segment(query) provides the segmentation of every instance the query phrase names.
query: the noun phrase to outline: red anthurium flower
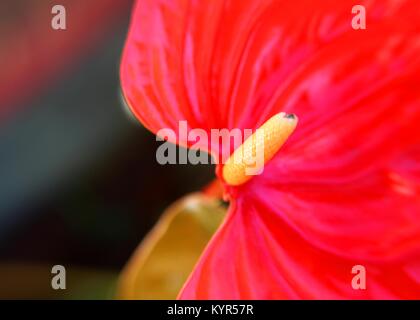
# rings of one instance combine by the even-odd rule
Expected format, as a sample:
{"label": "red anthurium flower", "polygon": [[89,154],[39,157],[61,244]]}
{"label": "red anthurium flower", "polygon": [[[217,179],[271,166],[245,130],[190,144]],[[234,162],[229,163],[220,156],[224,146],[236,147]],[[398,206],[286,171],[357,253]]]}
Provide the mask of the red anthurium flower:
{"label": "red anthurium flower", "polygon": [[[178,129],[178,121],[187,120],[190,128],[202,128],[208,132],[214,128],[256,129],[278,112],[295,113],[299,118],[299,123],[288,141],[266,165],[263,173],[238,186],[228,185],[217,169],[231,202],[228,217],[207,247],[181,294],[180,298],[293,298],[420,298],[420,5],[419,1],[389,0],[358,1],[366,8],[366,30],[354,30],[351,23],[354,1],[274,0],[221,0],[205,1],[183,0],[142,0],[137,4],[122,61],[121,74],[123,91],[128,104],[142,123],[155,133],[162,128]],[[352,268],[357,264],[366,268],[366,290],[355,290],[352,286]],[[217,156],[226,151],[213,144],[208,151]]]}

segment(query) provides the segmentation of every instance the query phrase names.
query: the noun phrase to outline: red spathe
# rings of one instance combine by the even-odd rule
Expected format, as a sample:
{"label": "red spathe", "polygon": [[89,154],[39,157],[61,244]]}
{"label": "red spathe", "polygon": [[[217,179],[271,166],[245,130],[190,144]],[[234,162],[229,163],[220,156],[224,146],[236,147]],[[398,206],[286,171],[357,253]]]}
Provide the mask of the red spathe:
{"label": "red spathe", "polygon": [[[271,116],[282,111],[299,115],[299,125],[287,143],[266,166],[264,172],[241,187],[225,187],[231,196],[231,205],[227,219],[207,248],[181,294],[181,298],[213,298],[217,299],[256,298],[364,298],[375,299],[420,298],[420,4],[416,1],[358,1],[367,8],[367,30],[353,30],[351,26],[353,1],[273,0],[244,1],[142,0],[136,6],[122,61],[121,72],[123,92],[132,110],[143,124],[155,133],[161,128],[172,128],[176,133],[179,120],[187,120],[190,128],[256,129]],[[354,290],[351,285],[353,265],[366,266],[367,290]],[[220,151],[218,145],[210,145],[210,151],[217,155]]]}

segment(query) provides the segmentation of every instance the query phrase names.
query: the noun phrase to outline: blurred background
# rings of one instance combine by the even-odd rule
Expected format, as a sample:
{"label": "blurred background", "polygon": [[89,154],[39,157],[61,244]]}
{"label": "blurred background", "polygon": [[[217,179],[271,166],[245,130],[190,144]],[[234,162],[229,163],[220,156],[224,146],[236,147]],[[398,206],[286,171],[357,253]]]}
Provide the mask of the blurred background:
{"label": "blurred background", "polygon": [[[158,145],[154,136],[133,119],[125,109],[120,97],[119,62],[129,22],[132,0],[0,0],[0,298],[112,298],[117,276],[145,235],[155,223],[165,208],[183,195],[200,189],[212,179],[214,170],[211,166],[172,165],[162,166],[155,161],[155,152]],[[51,267],[56,264],[65,266],[67,273],[67,290],[52,290],[51,285]],[[59,3],[66,8],[66,30],[52,30],[52,6]]]}

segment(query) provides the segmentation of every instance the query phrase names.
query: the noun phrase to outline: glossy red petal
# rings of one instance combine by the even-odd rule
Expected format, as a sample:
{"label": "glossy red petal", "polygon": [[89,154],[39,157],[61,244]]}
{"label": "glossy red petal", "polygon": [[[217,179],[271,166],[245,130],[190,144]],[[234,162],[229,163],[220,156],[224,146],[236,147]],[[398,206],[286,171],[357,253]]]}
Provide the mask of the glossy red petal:
{"label": "glossy red petal", "polygon": [[[320,249],[304,239],[295,231],[286,222],[278,213],[279,209],[252,198],[245,197],[237,201],[226,222],[212,240],[180,295],[181,299],[396,299],[405,298],[412,299],[420,297],[420,254],[415,258],[393,262],[373,262],[357,259],[339,257]],[[351,268],[356,265],[363,265],[366,269],[366,290],[353,290]]]}
{"label": "glossy red petal", "polygon": [[[187,120],[191,128],[201,128],[208,131],[213,128],[257,128],[271,115],[298,103],[296,94],[297,86],[308,71],[325,68],[325,62],[329,60],[331,68],[336,58],[347,61],[357,57],[359,38],[366,39],[366,30],[356,31],[351,28],[351,11],[354,1],[315,1],[309,0],[289,1],[275,0],[245,1],[141,0],[135,8],[121,66],[121,79],[123,92],[130,107],[143,124],[155,133],[162,128],[178,129],[178,121]],[[416,14],[415,10],[407,10],[408,2],[384,1],[366,1],[369,25],[369,30],[384,21],[406,25]],[[312,119],[314,109],[298,108],[299,115]],[[321,109],[329,112],[333,102],[342,105],[346,102],[332,100]],[[317,96],[319,102],[329,99],[323,93]],[[312,79],[322,87],[323,78]],[[311,93],[315,96],[317,87],[313,83]],[[211,146],[213,152],[218,153],[218,147]]]}
{"label": "glossy red petal", "polygon": [[[334,44],[326,47],[300,70],[300,74],[281,99],[287,104],[286,111],[301,114],[299,126],[287,144],[266,168],[264,173],[247,186],[268,203],[282,194],[282,205],[278,207],[285,220],[304,237],[313,244],[339,255],[376,261],[400,259],[404,256],[420,252],[420,126],[420,103],[419,99],[420,49],[419,24],[420,12],[414,3],[406,6],[398,7],[398,17],[391,15],[375,23],[371,23],[365,33],[357,37],[352,34],[336,40]],[[410,18],[413,12],[419,17],[415,19]]]}
{"label": "glossy red petal", "polygon": [[[295,112],[300,120],[298,128],[286,145],[266,167],[264,173],[243,186],[229,190],[235,206],[230,217],[210,245],[182,294],[183,298],[317,298],[340,297],[395,298],[419,296],[419,175],[420,116],[418,75],[420,71],[419,4],[414,1],[361,1],[367,8],[368,30],[352,30],[351,25],[351,1],[150,1],[144,0],[137,5],[122,64],[121,75],[124,94],[133,111],[144,124],[155,132],[164,127],[177,130],[179,120],[188,120],[190,128],[256,128],[278,111]],[[369,272],[370,289],[361,293],[350,288],[351,265],[364,264]]]}
{"label": "glossy red petal", "polygon": [[[258,187],[251,188],[253,192],[252,201],[260,201],[277,210],[284,220],[310,243],[340,256],[373,261],[395,261],[407,258],[420,252],[420,188],[418,172],[405,172],[409,168],[396,166],[355,178],[351,181],[332,182],[312,181],[296,184],[291,183],[273,186],[260,180]],[[416,169],[420,168],[420,163],[416,163]],[[408,157],[403,161],[411,161]]]}

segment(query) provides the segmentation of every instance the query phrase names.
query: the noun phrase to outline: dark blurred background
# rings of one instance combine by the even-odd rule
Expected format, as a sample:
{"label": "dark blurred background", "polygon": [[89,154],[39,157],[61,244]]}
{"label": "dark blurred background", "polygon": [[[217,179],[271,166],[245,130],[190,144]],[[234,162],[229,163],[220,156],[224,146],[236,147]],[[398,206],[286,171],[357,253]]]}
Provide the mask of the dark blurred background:
{"label": "dark blurred background", "polygon": [[[120,57],[129,23],[132,0],[0,0],[0,298],[97,298],[112,297],[112,288],[119,273],[136,247],[167,206],[183,195],[200,189],[213,178],[213,168],[209,166],[174,165],[162,166],[155,161],[155,152],[158,145],[153,134],[144,129],[125,109],[121,99],[118,73]],[[67,272],[67,291],[53,291],[50,285],[52,265],[65,265]],[[56,3],[66,7],[67,30],[51,29],[52,8]]]}

